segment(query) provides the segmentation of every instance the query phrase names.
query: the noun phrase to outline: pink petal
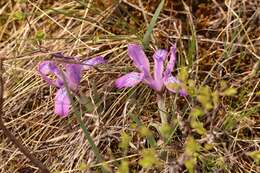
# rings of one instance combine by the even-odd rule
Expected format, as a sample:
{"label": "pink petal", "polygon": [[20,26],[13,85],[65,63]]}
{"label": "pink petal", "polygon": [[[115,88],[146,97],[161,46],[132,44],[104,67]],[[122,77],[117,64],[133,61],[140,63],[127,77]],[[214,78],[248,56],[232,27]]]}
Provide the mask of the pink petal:
{"label": "pink petal", "polygon": [[187,91],[184,89],[180,89],[179,92],[180,96],[185,97],[188,95]]}
{"label": "pink petal", "polygon": [[164,73],[164,76],[169,76],[173,70],[176,63],[176,44],[175,44],[171,47],[170,52],[170,59],[167,65],[166,69]]}
{"label": "pink petal", "polygon": [[70,89],[75,90],[73,91],[77,90],[80,84],[81,75],[82,67],[81,65],[77,64],[67,64],[66,67],[66,74],[65,74],[67,81],[67,83]]}
{"label": "pink petal", "polygon": [[60,88],[57,92],[55,98],[55,114],[59,115],[60,116],[64,117],[68,116],[69,112],[70,104],[70,99],[66,90],[66,88]]}
{"label": "pink petal", "polygon": [[[174,93],[176,93],[176,90],[175,90],[170,87],[169,88],[169,84],[175,84],[173,83],[180,84],[182,83],[175,77],[171,75],[170,76],[165,78],[164,80],[164,84],[166,88],[170,91]],[[182,96],[187,96],[187,91],[183,88],[182,87],[179,91],[179,94]]]}
{"label": "pink petal", "polygon": [[83,69],[86,70],[87,70],[91,68],[96,65],[101,64],[102,64],[106,63],[106,59],[105,61],[104,57],[100,56],[95,57],[84,61],[83,62]]}
{"label": "pink petal", "polygon": [[161,90],[163,86],[163,76],[162,78],[164,66],[164,60],[166,59],[168,52],[166,50],[162,49],[157,49],[159,50],[156,50],[153,56],[154,62],[155,63],[154,66],[154,77],[157,87],[158,90]]}
{"label": "pink petal", "polygon": [[[54,63],[55,62],[49,61],[45,61],[41,62],[38,66],[38,71],[42,78],[49,84],[57,87],[61,87],[63,84],[63,82],[61,72],[58,68]],[[54,74],[57,78],[56,80],[52,79],[47,76],[49,74]]]}
{"label": "pink petal", "polygon": [[129,44],[128,47],[128,53],[129,57],[133,60],[135,66],[139,69],[142,74],[143,72],[145,76],[150,76],[150,70],[149,61],[143,50],[141,46],[137,44]]}
{"label": "pink petal", "polygon": [[143,78],[143,74],[135,72],[130,72],[132,73],[129,73],[117,79],[115,83],[115,86],[120,89],[122,88],[126,88],[135,86],[141,82]]}

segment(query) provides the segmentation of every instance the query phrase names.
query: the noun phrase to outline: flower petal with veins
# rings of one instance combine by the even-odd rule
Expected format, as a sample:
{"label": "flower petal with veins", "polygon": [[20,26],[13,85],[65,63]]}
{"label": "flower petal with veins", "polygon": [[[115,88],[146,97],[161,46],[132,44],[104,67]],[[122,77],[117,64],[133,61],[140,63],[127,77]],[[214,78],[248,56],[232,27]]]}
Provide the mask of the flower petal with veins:
{"label": "flower petal with veins", "polygon": [[176,44],[174,44],[170,49],[170,58],[165,71],[164,74],[164,76],[169,76],[173,70],[176,63]]}
{"label": "flower petal with veins", "polygon": [[95,57],[84,61],[83,60],[83,65],[82,65],[84,70],[88,70],[89,69],[96,65],[101,64],[102,64],[106,63],[106,59],[105,61],[104,57],[100,56]]}
{"label": "flower petal with veins", "polygon": [[65,75],[67,82],[69,88],[75,91],[77,90],[80,84],[81,74],[82,70],[82,66],[78,64],[67,64],[66,67],[66,71]]}
{"label": "flower petal with veins", "polygon": [[57,92],[55,98],[55,106],[54,104],[55,109],[54,112],[58,115],[64,117],[68,116],[69,112],[70,104],[70,99],[66,90],[66,88],[62,87],[64,88],[60,88]]}
{"label": "flower petal with veins", "polygon": [[130,73],[128,73],[122,76],[116,80],[115,85],[116,87],[120,89],[122,88],[126,88],[135,86],[141,82],[143,78],[143,74],[142,73],[132,72]]}
{"label": "flower petal with veins", "polygon": [[156,50],[153,56],[154,62],[155,63],[154,66],[154,79],[156,83],[156,87],[158,91],[162,90],[163,84],[163,76],[164,64],[164,60],[166,59],[168,52],[166,50],[162,49],[157,49],[159,50]]}
{"label": "flower petal with veins", "polygon": [[[42,78],[49,84],[54,86],[59,87],[63,86],[63,82],[61,72],[58,68],[54,63],[55,62],[49,61],[45,61],[41,62],[38,66],[38,71]],[[47,76],[48,75],[51,74],[56,75],[57,79],[52,79]]]}
{"label": "flower petal with veins", "polygon": [[[176,84],[180,86],[181,82],[175,77],[171,75],[168,77],[164,78],[164,84],[166,88],[170,91],[174,93],[176,93],[176,89],[175,89],[170,85],[175,84]],[[187,92],[184,88],[180,88],[179,90],[179,94],[182,96],[187,96]]]}
{"label": "flower petal with veins", "polygon": [[139,69],[141,73],[144,73],[144,76],[150,76],[150,70],[149,61],[143,50],[141,46],[137,44],[129,44],[128,47],[128,53],[129,57],[133,60],[135,66]]}

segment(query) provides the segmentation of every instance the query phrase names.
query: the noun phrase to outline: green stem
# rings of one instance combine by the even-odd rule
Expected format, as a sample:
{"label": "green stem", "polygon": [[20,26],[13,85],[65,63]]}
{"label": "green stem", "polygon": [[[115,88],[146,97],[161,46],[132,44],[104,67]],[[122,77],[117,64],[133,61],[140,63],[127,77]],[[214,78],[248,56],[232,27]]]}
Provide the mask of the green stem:
{"label": "green stem", "polygon": [[[84,123],[81,117],[81,115],[80,111],[77,110],[77,105],[76,107],[74,100],[73,102],[73,97],[71,93],[69,88],[68,87],[67,80],[66,82],[65,77],[63,73],[62,74],[62,75],[65,87],[69,97],[72,107],[76,115],[76,117],[81,129],[82,129],[85,136],[88,141],[89,145],[90,143],[91,148],[93,151],[96,157],[98,162],[101,163],[103,162],[103,160],[98,148],[97,147],[94,142],[90,134],[90,133]],[[103,173],[107,173],[106,168],[105,170],[104,166],[101,166],[101,169]]]}
{"label": "green stem", "polygon": [[[81,117],[81,115],[79,111],[78,112],[75,104],[72,99],[72,97],[70,93],[71,92],[68,92],[69,94],[70,99],[72,103],[72,107],[76,115],[76,117],[81,129],[82,129],[85,136],[88,141],[88,142],[96,157],[98,162],[101,163],[103,162],[103,160],[99,150],[95,144],[92,138],[90,133],[84,123]],[[101,169],[103,173],[107,173],[106,168],[105,170],[104,166],[101,166]]]}
{"label": "green stem", "polygon": [[165,103],[165,98],[164,100],[163,94],[159,94],[158,92],[157,97],[157,103],[159,110],[161,121],[162,124],[166,124],[168,123],[167,119],[167,115]]}
{"label": "green stem", "polygon": [[79,114],[77,110],[76,113],[75,112],[77,118],[78,124],[79,122],[80,127],[83,131],[84,134],[88,141],[88,142],[90,145],[93,151],[96,156],[98,162],[102,162],[102,158],[100,154],[99,150],[95,144],[90,134],[90,133],[86,127],[82,119],[81,118],[80,114]]}

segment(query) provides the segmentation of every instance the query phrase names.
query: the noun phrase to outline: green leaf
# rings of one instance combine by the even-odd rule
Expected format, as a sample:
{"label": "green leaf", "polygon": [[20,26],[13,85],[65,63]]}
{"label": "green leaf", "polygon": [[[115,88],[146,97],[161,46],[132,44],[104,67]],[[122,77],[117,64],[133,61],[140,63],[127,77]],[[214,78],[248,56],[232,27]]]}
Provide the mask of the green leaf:
{"label": "green leaf", "polygon": [[194,168],[196,164],[197,160],[196,162],[196,158],[191,158],[189,159],[184,161],[185,166],[187,169],[189,173],[193,173],[194,172]]}
{"label": "green leaf", "polygon": [[13,14],[13,18],[16,20],[20,21],[24,20],[26,16],[25,13],[24,13],[21,11],[17,11]]}
{"label": "green leaf", "polygon": [[188,137],[185,144],[185,154],[187,158],[184,162],[185,165],[189,172],[192,173],[194,172],[194,168],[197,162],[198,153],[201,149],[201,147],[192,136],[188,136]]}
{"label": "green leaf", "polygon": [[162,124],[159,128],[160,133],[164,139],[168,140],[170,137],[173,130],[173,128],[168,124]]}
{"label": "green leaf", "polygon": [[131,140],[131,137],[126,133],[124,132],[122,133],[120,139],[121,137],[121,140],[119,144],[119,147],[123,149],[123,150],[127,150],[128,147]]}
{"label": "green leaf", "polygon": [[190,115],[194,118],[200,117],[204,115],[205,114],[203,110],[201,108],[197,107],[194,108],[193,107],[190,113]]}
{"label": "green leaf", "polygon": [[134,124],[131,125],[138,127],[140,129],[138,129],[142,136],[147,138],[149,145],[153,147],[157,145],[157,144],[154,137],[152,133],[149,129],[142,125],[142,123],[139,119],[138,116],[135,115],[131,113],[128,113],[133,121],[134,121]]}
{"label": "green leaf", "polygon": [[155,165],[159,161],[157,157],[156,152],[154,149],[144,149],[142,152],[142,158],[143,159],[139,160],[139,164],[144,168],[152,168],[154,164]]}
{"label": "green leaf", "polygon": [[193,137],[189,136],[187,139],[185,146],[185,154],[189,156],[193,156],[196,155],[197,152],[200,151],[200,147],[201,147],[195,140]]}
{"label": "green leaf", "polygon": [[225,164],[225,159],[222,157],[218,157],[220,158],[217,158],[215,162],[218,167],[223,168],[225,167],[226,163]]}
{"label": "green leaf", "polygon": [[119,173],[129,173],[129,166],[128,161],[124,160],[122,161],[121,162],[121,163],[119,167],[119,171],[118,169]]}
{"label": "green leaf", "polygon": [[[82,130],[88,142],[91,147],[92,151],[93,151],[95,156],[96,156],[98,162],[103,162],[102,156],[99,151],[99,150],[94,141],[92,138],[92,137],[86,126],[84,121],[82,119],[81,113],[78,109],[76,105],[76,103],[73,99],[73,96],[71,92],[68,87],[68,85],[65,79],[65,74],[63,73],[61,73],[64,83],[65,88],[69,97],[69,99],[71,103],[72,108],[75,114],[80,127]],[[102,165],[101,168],[102,173],[106,173],[108,172],[106,168]]]}
{"label": "green leaf", "polygon": [[181,68],[178,74],[178,79],[179,79],[184,82],[186,82],[188,79],[188,68],[186,67],[181,67]]}
{"label": "green leaf", "polygon": [[202,124],[201,122],[194,120],[191,121],[191,126],[198,134],[202,135],[206,134],[206,130],[203,126],[203,122]]}
{"label": "green leaf", "polygon": [[229,131],[230,130],[234,129],[236,126],[238,122],[238,121],[234,115],[229,115],[231,114],[227,115],[223,123],[223,127],[224,129]]}
{"label": "green leaf", "polygon": [[209,97],[211,92],[210,88],[208,87],[210,86],[202,86],[201,88],[200,86],[199,93],[202,95],[204,95]]}
{"label": "green leaf", "polygon": [[223,91],[222,94],[222,95],[227,96],[232,96],[236,94],[237,92],[236,88],[231,88],[233,87],[229,88]]}
{"label": "green leaf", "polygon": [[158,18],[160,13],[161,12],[164,5],[165,0],[161,0],[161,1],[154,14],[150,23],[147,28],[147,29],[143,38],[143,45],[146,50],[148,48],[151,36],[151,34]]}
{"label": "green leaf", "polygon": [[188,54],[187,58],[188,56],[189,67],[192,67],[193,61],[196,51],[196,37],[195,33],[196,33],[193,28],[192,26],[191,28],[192,36],[190,41],[189,39],[188,48]]}
{"label": "green leaf", "polygon": [[81,171],[86,171],[88,167],[86,163],[80,163],[79,168],[77,168]]}
{"label": "green leaf", "polygon": [[255,161],[258,165],[260,162],[260,150],[257,151],[249,152],[246,154],[248,155],[255,160]]}
{"label": "green leaf", "polygon": [[198,101],[202,104],[203,108],[205,108],[206,110],[210,110],[214,107],[213,106],[208,96],[204,95],[198,95],[197,97]]}
{"label": "green leaf", "polygon": [[219,95],[218,91],[214,91],[212,94],[212,101],[215,109],[219,104]]}
{"label": "green leaf", "polygon": [[141,136],[146,137],[152,135],[151,131],[146,127],[145,126],[141,126],[139,130],[139,131],[141,135]]}
{"label": "green leaf", "polygon": [[43,40],[45,37],[45,33],[42,31],[37,31],[35,35],[35,38],[39,41]]}
{"label": "green leaf", "polygon": [[189,95],[194,96],[195,96],[196,92],[196,82],[193,80],[189,79],[188,82],[188,91]]}
{"label": "green leaf", "polygon": [[203,108],[207,110],[211,110],[213,107],[213,106],[211,98],[211,91],[209,87],[207,86],[202,86],[199,90],[199,95],[197,97],[198,101],[202,104]]}
{"label": "green leaf", "polygon": [[178,83],[168,83],[167,86],[167,88],[177,91],[179,91],[181,89],[181,85]]}
{"label": "green leaf", "polygon": [[204,150],[207,151],[212,150],[214,148],[214,144],[208,143],[207,142],[204,146]]}

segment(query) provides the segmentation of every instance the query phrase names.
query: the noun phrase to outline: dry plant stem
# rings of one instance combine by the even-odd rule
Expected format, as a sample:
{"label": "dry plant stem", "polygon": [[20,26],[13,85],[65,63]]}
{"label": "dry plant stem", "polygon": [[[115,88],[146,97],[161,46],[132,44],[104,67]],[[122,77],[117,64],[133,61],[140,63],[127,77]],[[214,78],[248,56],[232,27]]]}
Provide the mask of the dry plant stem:
{"label": "dry plant stem", "polygon": [[34,165],[39,168],[39,170],[43,173],[50,173],[50,172],[36,157],[32,155],[28,149],[23,146],[21,142],[18,141],[12,133],[8,130],[4,124],[2,117],[3,117],[3,109],[2,111],[3,105],[3,93],[4,89],[3,78],[3,60],[0,56],[0,129],[2,129],[5,136],[12,142]]}
{"label": "dry plant stem", "polygon": [[167,124],[167,116],[166,111],[165,100],[163,96],[163,94],[158,93],[157,96],[157,104],[159,109],[161,121],[162,124]]}

